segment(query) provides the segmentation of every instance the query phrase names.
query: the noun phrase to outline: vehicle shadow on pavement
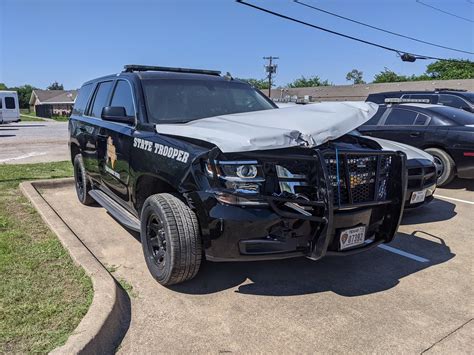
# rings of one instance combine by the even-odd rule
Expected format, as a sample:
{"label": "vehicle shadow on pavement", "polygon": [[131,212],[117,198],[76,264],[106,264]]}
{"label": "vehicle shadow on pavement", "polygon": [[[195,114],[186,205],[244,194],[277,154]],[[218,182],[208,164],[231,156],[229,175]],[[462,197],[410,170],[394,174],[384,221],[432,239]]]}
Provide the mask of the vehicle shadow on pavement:
{"label": "vehicle shadow on pavement", "polygon": [[370,294],[380,292],[396,286],[402,278],[432,266],[446,262],[455,256],[441,238],[427,234],[419,235],[420,231],[410,234],[398,233],[395,239],[389,246],[410,253],[429,260],[423,263],[380,248],[376,248],[366,252],[350,256],[338,257],[326,257],[316,262],[303,258],[261,262],[223,263],[204,262],[196,278],[185,283],[169,287],[175,291],[190,294],[209,294],[237,287],[236,293],[265,296],[285,296],[302,295],[330,291],[342,296],[350,297]]}
{"label": "vehicle shadow on pavement", "polygon": [[442,189],[454,190],[458,189],[462,190],[465,189],[468,191],[474,191],[474,180],[472,179],[465,179],[455,178],[452,182],[447,185],[442,187]]}
{"label": "vehicle shadow on pavement", "polygon": [[433,201],[426,205],[417,208],[411,209],[405,209],[404,214],[400,225],[409,225],[427,223],[449,220],[457,215],[457,212],[455,212],[456,205],[447,201],[435,198]]}

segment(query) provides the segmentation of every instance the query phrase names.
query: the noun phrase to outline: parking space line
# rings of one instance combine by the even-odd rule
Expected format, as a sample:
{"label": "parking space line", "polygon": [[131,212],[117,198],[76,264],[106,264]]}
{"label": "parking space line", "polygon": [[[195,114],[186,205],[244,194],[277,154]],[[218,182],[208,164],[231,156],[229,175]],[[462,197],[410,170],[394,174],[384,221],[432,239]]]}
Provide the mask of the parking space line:
{"label": "parking space line", "polygon": [[429,262],[429,260],[425,258],[406,252],[401,250],[384,244],[379,244],[378,247],[387,251],[406,257],[416,261],[424,263]]}
{"label": "parking space line", "polygon": [[470,204],[474,205],[474,202],[450,197],[443,196],[441,195],[435,194],[434,196],[438,198],[447,199],[447,200],[451,200],[464,203]]}

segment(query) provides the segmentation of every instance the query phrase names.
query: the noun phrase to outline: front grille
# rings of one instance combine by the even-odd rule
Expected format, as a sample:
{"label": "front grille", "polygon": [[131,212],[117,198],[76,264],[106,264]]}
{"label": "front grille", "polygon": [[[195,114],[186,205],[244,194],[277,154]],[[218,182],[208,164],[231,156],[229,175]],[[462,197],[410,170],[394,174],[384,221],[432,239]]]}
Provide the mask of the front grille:
{"label": "front grille", "polygon": [[335,205],[353,204],[364,203],[375,201],[384,201],[388,199],[392,161],[392,156],[383,154],[373,155],[350,153],[339,153],[337,159],[335,154],[330,154],[325,156],[325,161],[327,166],[330,182],[332,187]]}
{"label": "front grille", "polygon": [[408,171],[408,176],[407,189],[416,189],[420,188],[421,189],[432,185],[436,182],[437,178],[436,174],[436,170],[434,166],[429,167],[409,168]]}

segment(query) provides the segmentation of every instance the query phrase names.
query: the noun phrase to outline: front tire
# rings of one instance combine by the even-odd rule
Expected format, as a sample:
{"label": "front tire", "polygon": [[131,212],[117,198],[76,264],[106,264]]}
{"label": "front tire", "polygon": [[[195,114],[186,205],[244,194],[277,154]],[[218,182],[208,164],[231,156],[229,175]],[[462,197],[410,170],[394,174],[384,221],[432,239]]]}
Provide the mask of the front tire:
{"label": "front tire", "polygon": [[437,181],[437,185],[441,187],[450,183],[454,179],[455,175],[455,164],[453,160],[449,154],[442,149],[434,148],[428,148],[424,151],[430,154],[434,157],[435,163],[440,170]]}
{"label": "front tire", "polygon": [[178,198],[168,193],[151,195],[145,201],[141,215],[141,241],[145,259],[149,270],[153,277],[161,284],[165,286],[180,283],[195,277],[200,267],[202,254],[202,246],[198,222],[195,213]]}
{"label": "front tire", "polygon": [[89,206],[95,204],[95,200],[88,194],[91,189],[91,184],[87,176],[83,161],[82,154],[77,154],[74,159],[74,174],[75,184],[77,196],[80,202],[85,205]]}

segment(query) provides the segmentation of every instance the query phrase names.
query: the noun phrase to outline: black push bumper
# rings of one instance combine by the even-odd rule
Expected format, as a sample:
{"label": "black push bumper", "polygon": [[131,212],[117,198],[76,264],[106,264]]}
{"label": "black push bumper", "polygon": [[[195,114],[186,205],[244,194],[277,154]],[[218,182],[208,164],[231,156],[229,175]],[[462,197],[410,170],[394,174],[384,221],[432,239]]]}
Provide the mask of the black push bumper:
{"label": "black push bumper", "polygon": [[[311,157],[298,157],[296,158],[311,161],[319,171],[317,180],[319,200],[313,201],[269,195],[261,197],[268,205],[256,207],[249,207],[230,205],[219,202],[213,192],[197,192],[189,195],[196,210],[201,227],[206,257],[212,261],[236,261],[280,259],[303,256],[316,260],[328,254],[337,255],[347,255],[366,250],[378,244],[389,242],[393,239],[402,215],[406,186],[405,156],[401,153],[392,153],[391,180],[384,183],[391,194],[379,199],[379,188],[382,184],[378,175],[374,176],[373,200],[367,201],[358,201],[355,192],[360,186],[355,184],[349,170],[354,152],[338,151],[342,168],[346,169],[346,175],[340,172],[339,179],[345,179],[344,183],[338,181],[349,193],[341,200],[340,186],[336,189],[327,156],[322,151]],[[342,231],[364,225],[366,229],[365,243],[351,249],[341,251],[339,238]],[[357,152],[358,157],[372,156],[378,170],[387,153],[376,151]],[[286,202],[313,209],[309,215],[287,208]],[[296,157],[285,157],[292,160]],[[354,191],[351,195],[351,186]]]}

